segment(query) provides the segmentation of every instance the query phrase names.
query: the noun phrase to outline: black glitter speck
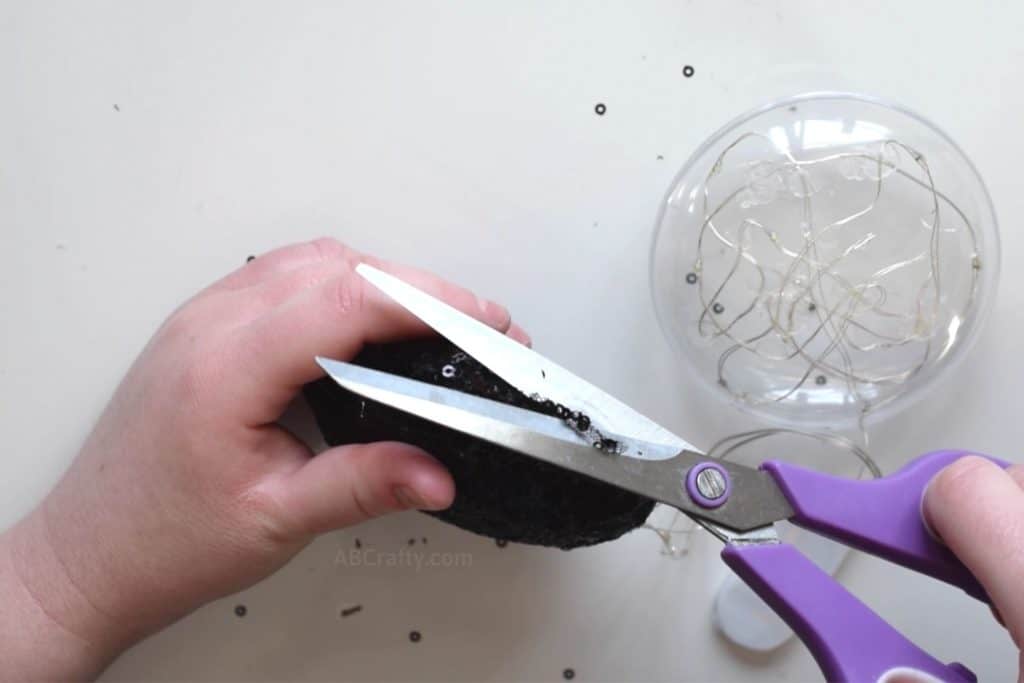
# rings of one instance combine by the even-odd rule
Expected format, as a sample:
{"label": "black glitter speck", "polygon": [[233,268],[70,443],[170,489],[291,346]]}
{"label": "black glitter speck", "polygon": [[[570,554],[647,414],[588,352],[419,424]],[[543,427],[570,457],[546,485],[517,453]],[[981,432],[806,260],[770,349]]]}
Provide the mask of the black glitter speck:
{"label": "black glitter speck", "polygon": [[361,548],[362,546],[360,539],[356,538],[354,544],[357,549]]}
{"label": "black glitter speck", "polygon": [[696,273],[691,272],[686,275],[686,282],[689,284],[696,284],[698,280],[698,277]]}
{"label": "black glitter speck", "polygon": [[808,311],[810,312],[814,312],[817,308],[815,303],[812,302],[808,304]]}
{"label": "black glitter speck", "polygon": [[409,633],[409,640],[414,643],[421,641],[422,636],[419,631],[414,630]]}
{"label": "black glitter speck", "polygon": [[113,106],[113,109],[118,112],[120,112],[120,110],[119,105],[115,103]]}
{"label": "black glitter speck", "polygon": [[362,605],[356,605],[347,608],[343,608],[340,612],[340,616],[343,618],[350,616],[359,612],[363,609]]}
{"label": "black glitter speck", "polygon": [[573,680],[575,676],[575,671],[571,668],[566,668],[563,672],[563,678],[566,680]]}
{"label": "black glitter speck", "polygon": [[606,113],[607,109],[605,104],[599,103],[595,106],[594,110],[597,115],[602,116]]}
{"label": "black glitter speck", "polygon": [[255,260],[256,256],[252,255],[249,255],[246,259],[246,263],[250,262],[254,260]]}
{"label": "black glitter speck", "polygon": [[683,66],[682,74],[687,78],[691,78],[695,72],[694,67],[690,65]]}
{"label": "black glitter speck", "polygon": [[827,380],[826,376],[822,375],[818,375],[815,380],[816,384],[821,385],[822,385],[826,384]]}
{"label": "black glitter speck", "polygon": [[415,544],[415,538],[410,538],[408,541],[408,545],[411,546]]}
{"label": "black glitter speck", "polygon": [[234,608],[234,612],[236,616],[241,618],[246,616],[248,611],[246,605],[239,604]]}
{"label": "black glitter speck", "polygon": [[719,302],[715,302],[712,307],[712,311],[716,314],[720,314],[724,312],[724,306]]}

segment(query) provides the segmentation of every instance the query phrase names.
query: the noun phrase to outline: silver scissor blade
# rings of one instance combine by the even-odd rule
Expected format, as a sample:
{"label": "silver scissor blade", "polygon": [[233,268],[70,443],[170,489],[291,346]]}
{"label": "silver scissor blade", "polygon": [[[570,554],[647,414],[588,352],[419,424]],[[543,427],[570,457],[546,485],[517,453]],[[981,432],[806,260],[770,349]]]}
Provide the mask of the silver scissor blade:
{"label": "silver scissor blade", "polygon": [[[317,357],[317,362],[337,384],[357,394],[452,428],[477,436],[478,429],[471,425],[465,430],[464,420],[453,423],[432,412],[437,406],[448,418],[458,413],[466,419],[475,418],[499,421],[510,429],[536,433],[557,442],[558,447],[582,447],[589,458],[601,454],[585,436],[570,427],[564,420],[544,414],[439,386],[348,363]],[[662,444],[633,441],[634,445],[655,460],[669,459],[679,453]],[[480,437],[492,443],[513,448],[507,441]],[[541,459],[550,460],[547,456],[540,455]]]}
{"label": "silver scissor blade", "polygon": [[[504,380],[525,394],[550,400],[585,414],[602,433],[615,433],[626,440],[661,444],[666,447],[659,452],[676,452],[696,449],[683,439],[601,390],[536,352],[467,315],[396,278],[362,262],[356,269],[359,274],[407,310]],[[625,454],[646,459],[653,456],[637,456],[640,449],[629,448]]]}
{"label": "silver scissor blade", "polygon": [[[434,385],[346,363],[318,357],[317,361],[332,379],[342,387],[366,398],[452,429],[672,506],[696,517],[739,531],[746,531],[787,517],[793,513],[766,473],[731,463],[720,463],[729,472],[736,493],[722,507],[712,510],[702,508],[691,500],[683,484],[686,474],[692,466],[708,459],[699,453],[683,450],[666,456],[664,443],[638,444],[639,448],[657,451],[657,457],[649,461],[599,451],[559,419]],[[777,497],[782,504],[770,504]]]}

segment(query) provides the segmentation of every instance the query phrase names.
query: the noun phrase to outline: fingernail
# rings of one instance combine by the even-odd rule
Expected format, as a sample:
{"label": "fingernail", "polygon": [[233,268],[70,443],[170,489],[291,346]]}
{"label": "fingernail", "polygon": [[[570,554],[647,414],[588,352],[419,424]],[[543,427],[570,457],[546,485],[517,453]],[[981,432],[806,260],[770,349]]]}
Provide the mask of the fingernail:
{"label": "fingernail", "polygon": [[926,531],[931,538],[940,544],[945,545],[944,541],[935,529],[934,529],[926,511],[925,500],[926,496],[934,478],[934,476],[926,485],[921,495],[919,502],[919,517]]}
{"label": "fingernail", "polygon": [[494,301],[478,298],[478,305],[483,314],[486,319],[497,322],[503,322],[509,319],[509,313],[507,309]]}
{"label": "fingernail", "polygon": [[423,498],[413,489],[407,486],[402,485],[394,487],[393,495],[404,508],[429,508],[429,506]]}

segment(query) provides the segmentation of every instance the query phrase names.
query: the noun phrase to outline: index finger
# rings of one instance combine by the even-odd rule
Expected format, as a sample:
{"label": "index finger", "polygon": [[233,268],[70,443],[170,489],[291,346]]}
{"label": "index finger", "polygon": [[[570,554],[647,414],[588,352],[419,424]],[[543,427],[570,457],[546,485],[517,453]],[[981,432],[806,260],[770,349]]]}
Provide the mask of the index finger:
{"label": "index finger", "polygon": [[[431,333],[427,326],[356,273],[353,268],[346,268],[339,276],[298,293],[290,300],[240,328],[232,339],[228,362],[239,369],[236,390],[249,397],[260,396],[259,406],[251,400],[243,402],[253,413],[250,418],[260,424],[274,421],[302,385],[322,376],[324,371],[314,362],[317,355],[351,360],[366,343],[382,343]],[[369,262],[467,314],[503,332],[515,329],[505,308],[423,271],[366,258]]]}

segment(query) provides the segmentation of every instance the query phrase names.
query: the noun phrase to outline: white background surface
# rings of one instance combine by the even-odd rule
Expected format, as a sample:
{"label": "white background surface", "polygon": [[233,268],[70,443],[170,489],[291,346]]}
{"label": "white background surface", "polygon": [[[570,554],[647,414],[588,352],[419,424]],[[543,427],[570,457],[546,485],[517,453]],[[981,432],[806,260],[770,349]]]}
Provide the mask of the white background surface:
{"label": "white background surface", "polygon": [[[0,469],[0,527],[9,525],[39,500],[66,467],[123,371],[162,318],[183,298],[255,252],[327,233],[385,257],[422,264],[507,304],[541,350],[702,446],[753,423],[673,381],[678,367],[654,322],[647,284],[647,250],[658,203],[675,172],[703,139],[726,120],[766,100],[808,89],[853,89],[899,100],[944,127],[975,161],[993,196],[1003,233],[1004,277],[988,327],[971,357],[903,418],[874,430],[876,452],[886,470],[929,448],[963,446],[1020,460],[1017,388],[1024,371],[1020,253],[1024,195],[1021,191],[1022,7],[1008,3],[609,3],[3,2],[0,8],[0,427],[6,443]],[[124,655],[105,679],[557,680],[571,666],[580,680],[815,680],[818,669],[798,643],[764,656],[745,655],[715,634],[708,615],[714,590],[725,573],[713,538],[696,538],[690,556],[677,563],[658,556],[656,538],[642,532],[593,549],[572,552],[496,545],[412,512],[323,538],[272,580],[207,608]],[[906,633],[939,656],[966,662],[986,680],[1010,680],[1017,672],[1010,640],[982,607],[958,592],[868,557],[854,556],[840,575],[846,585]],[[378,549],[399,550],[410,537],[429,537],[428,550],[472,553],[472,567],[460,569],[355,569],[336,562],[357,536]],[[358,602],[364,611],[342,620],[337,610]],[[250,608],[245,620],[233,616],[237,602]],[[417,645],[406,638],[412,628],[424,633]]]}

